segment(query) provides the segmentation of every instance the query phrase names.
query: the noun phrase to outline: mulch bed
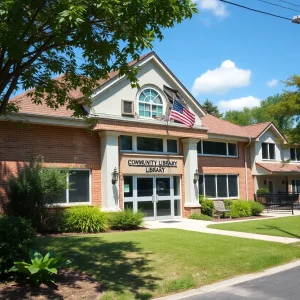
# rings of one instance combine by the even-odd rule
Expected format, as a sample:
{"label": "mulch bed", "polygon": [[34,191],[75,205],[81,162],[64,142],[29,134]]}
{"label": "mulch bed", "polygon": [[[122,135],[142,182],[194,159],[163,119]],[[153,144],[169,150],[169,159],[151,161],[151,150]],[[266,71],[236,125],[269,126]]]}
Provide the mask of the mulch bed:
{"label": "mulch bed", "polygon": [[78,299],[82,300],[99,299],[102,291],[100,284],[93,278],[84,273],[71,270],[61,270],[55,278],[55,283],[51,283],[48,285],[42,284],[39,286],[32,285],[29,281],[2,283],[0,285],[0,299],[13,300],[28,300],[26,299],[35,300],[58,299]]}
{"label": "mulch bed", "polygon": [[232,219],[228,218],[223,218],[217,219],[219,218],[213,218],[212,221],[217,222],[232,221],[244,220],[259,219],[269,218],[272,216],[252,216],[252,217],[236,218]]}

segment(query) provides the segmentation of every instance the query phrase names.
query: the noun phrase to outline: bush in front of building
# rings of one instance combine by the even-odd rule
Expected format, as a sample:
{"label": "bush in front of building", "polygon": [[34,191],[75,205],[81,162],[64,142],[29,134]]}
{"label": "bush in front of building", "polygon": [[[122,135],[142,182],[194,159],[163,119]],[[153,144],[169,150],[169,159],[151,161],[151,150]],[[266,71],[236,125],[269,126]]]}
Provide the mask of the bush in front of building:
{"label": "bush in front of building", "polygon": [[251,209],[251,213],[252,211],[251,215],[254,216],[259,216],[262,212],[264,210],[264,206],[260,203],[255,201],[252,201],[247,203],[250,203]]}
{"label": "bush in front of building", "polygon": [[269,194],[269,189],[265,188],[259,188],[256,193],[259,195],[262,195]]}
{"label": "bush in front of building", "polygon": [[201,206],[201,212],[204,216],[205,215],[212,217],[213,216],[214,208],[214,204],[212,200],[208,200],[204,195],[199,195],[199,202]]}
{"label": "bush in front of building", "polygon": [[47,223],[52,221],[48,219],[55,217],[54,212],[48,209],[55,203],[60,203],[65,201],[65,191],[67,187],[66,170],[62,170],[54,167],[46,168],[42,167],[42,160],[39,158],[23,166],[19,171],[17,175],[11,175],[6,182],[5,188],[6,196],[4,207],[4,211],[6,215],[17,216],[27,219],[38,232],[44,231],[48,231],[47,227]]}
{"label": "bush in front of building", "polygon": [[13,261],[20,261],[26,258],[29,250],[33,245],[36,237],[36,232],[32,227],[29,221],[19,217],[8,216],[4,216],[0,218],[0,281],[6,278],[8,271],[13,265]]}
{"label": "bush in front of building", "polygon": [[144,213],[140,212],[134,212],[131,210],[123,210],[125,211],[116,212],[112,212],[108,214],[108,219],[109,227],[113,230],[133,230],[137,229],[142,226],[145,215]]}
{"label": "bush in front of building", "polygon": [[199,213],[193,213],[187,217],[189,218],[187,219],[202,220],[207,221],[212,220],[212,216],[211,218],[210,216]]}
{"label": "bush in front of building", "polygon": [[106,213],[101,212],[98,207],[92,207],[86,205],[82,206],[77,206],[70,208],[66,209],[64,216],[62,227],[62,232],[86,233],[97,233],[106,231],[108,228],[108,218]]}
{"label": "bush in front of building", "polygon": [[231,206],[231,217],[233,218],[246,217],[250,217],[252,214],[251,203],[243,200],[234,200]]}

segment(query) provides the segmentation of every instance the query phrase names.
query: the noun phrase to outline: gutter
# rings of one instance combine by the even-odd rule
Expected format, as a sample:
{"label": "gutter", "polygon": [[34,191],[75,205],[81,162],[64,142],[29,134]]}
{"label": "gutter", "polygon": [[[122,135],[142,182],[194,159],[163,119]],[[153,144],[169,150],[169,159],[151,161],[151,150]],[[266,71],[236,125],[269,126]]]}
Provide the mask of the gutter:
{"label": "gutter", "polygon": [[251,142],[251,137],[248,136],[248,141],[249,141],[247,145],[244,148],[244,157],[245,173],[245,177],[246,193],[246,201],[249,201],[248,192],[248,182],[247,165],[247,155],[246,151],[249,146],[250,146]]}

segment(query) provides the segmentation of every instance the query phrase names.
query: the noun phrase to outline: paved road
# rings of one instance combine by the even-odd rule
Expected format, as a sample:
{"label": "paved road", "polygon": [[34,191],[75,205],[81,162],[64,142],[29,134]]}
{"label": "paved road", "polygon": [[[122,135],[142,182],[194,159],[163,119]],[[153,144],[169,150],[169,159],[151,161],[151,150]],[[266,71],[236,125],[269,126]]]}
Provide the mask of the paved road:
{"label": "paved road", "polygon": [[272,275],[253,280],[228,287],[218,290],[214,292],[210,292],[196,296],[189,297],[183,299],[188,300],[237,300],[246,299],[291,300],[300,300],[300,267],[295,267],[295,268]]}

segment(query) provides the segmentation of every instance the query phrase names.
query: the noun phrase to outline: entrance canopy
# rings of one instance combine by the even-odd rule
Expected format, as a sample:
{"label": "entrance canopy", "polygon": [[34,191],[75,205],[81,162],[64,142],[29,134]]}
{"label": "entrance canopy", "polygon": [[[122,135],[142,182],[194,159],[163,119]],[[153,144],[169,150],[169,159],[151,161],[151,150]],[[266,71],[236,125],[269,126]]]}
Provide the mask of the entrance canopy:
{"label": "entrance canopy", "polygon": [[263,174],[272,174],[276,175],[285,174],[285,175],[290,174],[295,174],[300,175],[300,165],[293,164],[287,163],[256,163],[257,167],[261,170]]}

